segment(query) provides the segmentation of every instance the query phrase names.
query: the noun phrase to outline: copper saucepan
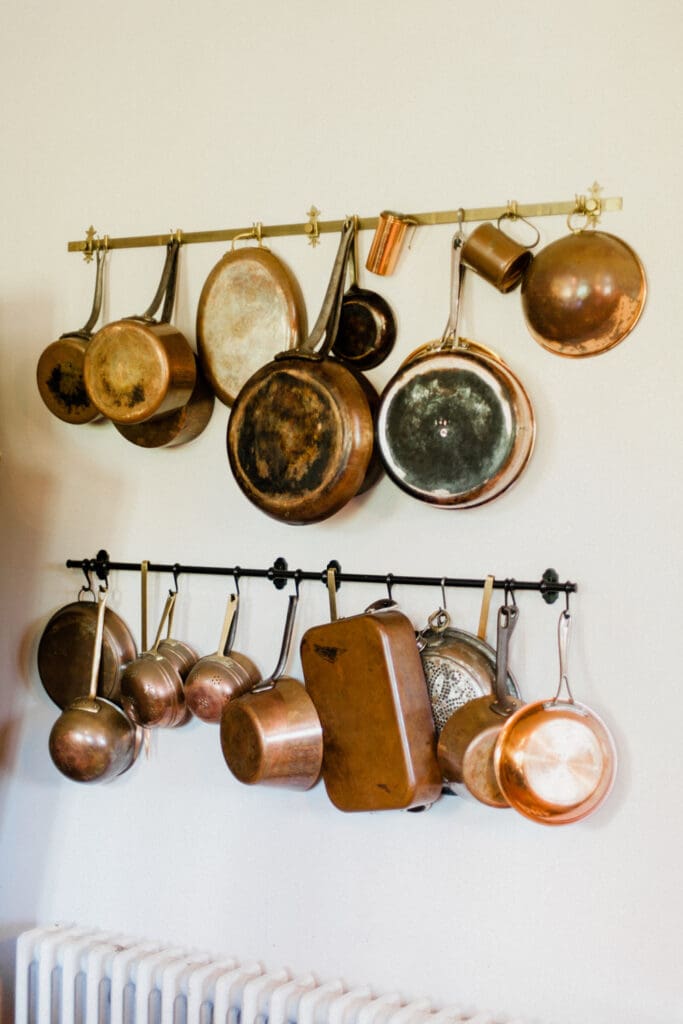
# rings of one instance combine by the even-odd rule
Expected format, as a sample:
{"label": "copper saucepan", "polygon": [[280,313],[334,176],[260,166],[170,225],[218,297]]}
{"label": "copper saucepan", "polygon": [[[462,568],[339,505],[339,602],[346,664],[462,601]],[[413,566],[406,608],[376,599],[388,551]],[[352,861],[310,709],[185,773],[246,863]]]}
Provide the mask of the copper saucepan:
{"label": "copper saucepan", "polygon": [[106,600],[106,589],[100,586],[96,629],[92,658],[89,693],[76,699],[63,711],[52,728],[49,739],[49,750],[53,762],[60,772],[72,780],[87,783],[106,781],[126,771],[135,761],[141,745],[141,733],[116,704],[97,695],[97,683],[100,664]]}
{"label": "copper saucepan", "polygon": [[239,594],[231,594],[228,600],[217,651],[198,660],[185,680],[185,699],[192,714],[204,721],[211,723],[219,723],[224,708],[229,701],[245,693],[261,680],[261,676],[255,664],[247,656],[232,650],[238,620]]}
{"label": "copper saucepan", "polygon": [[615,235],[595,230],[573,230],[571,234],[549,244],[537,255],[525,274],[522,286],[522,306],[528,329],[535,340],[547,350],[558,355],[577,358],[596,355],[611,349],[624,339],[636,325],[643,309],[647,290],[644,268],[635,251]]}
{"label": "copper saucepan", "polygon": [[[560,678],[555,698],[530,704],[517,711],[504,725],[497,738],[494,755],[494,766],[497,780],[504,797],[512,807],[531,820],[547,825],[560,825],[579,821],[595,811],[608,796],[615,778],[617,757],[613,739],[605,723],[592,710],[574,700],[567,676],[567,649],[571,616],[566,610],[561,613],[558,625]],[[559,699],[564,684],[569,699]]]}
{"label": "copper saucepan", "polygon": [[507,682],[508,644],[519,614],[517,606],[505,604],[499,609],[498,616],[495,687],[493,696],[488,694],[466,703],[449,718],[438,740],[437,754],[443,777],[447,782],[464,783],[470,793],[482,802],[496,808],[508,807],[508,802],[497,783],[493,763],[493,752],[496,739],[505,722],[521,705],[521,701],[508,693]]}
{"label": "copper saucepan", "polygon": [[103,291],[103,276],[106,254],[98,248],[96,252],[96,270],[95,289],[91,313],[85,325],[79,330],[68,332],[52,343],[42,352],[37,365],[37,383],[40,395],[48,409],[62,421],[75,424],[83,424],[100,418],[100,413],[87,394],[84,378],[84,364],[87,347],[92,337],[92,330],[100,315]]}
{"label": "copper saucepan", "polygon": [[460,295],[465,271],[461,262],[462,232],[457,232],[452,242],[451,275],[451,302],[449,318],[441,340],[419,348],[400,368],[384,389],[377,424],[377,439],[387,473],[399,487],[415,498],[442,508],[470,508],[498,498],[516,481],[530,460],[535,436],[534,412],[525,387],[503,360],[458,337]]}
{"label": "copper saucepan", "polygon": [[[152,302],[144,314],[126,318],[109,324],[99,330],[87,347],[84,366],[85,383],[90,398],[99,411],[115,423],[124,425],[137,424],[174,412],[187,404],[195,386],[197,373],[195,355],[183,334],[170,324],[175,296],[179,244],[175,240],[169,244],[160,283]],[[160,320],[153,319],[163,299],[163,306]]]}
{"label": "copper saucepan", "polygon": [[254,687],[252,691],[229,702],[224,709],[221,722],[221,745],[227,765],[238,780],[247,784],[261,784],[307,790],[317,783],[321,775],[323,752],[322,727],[315,706],[302,683],[291,677],[283,676],[290,645],[298,599],[298,594],[289,597],[287,617],[281,650],[276,669],[268,679]]}
{"label": "copper saucepan", "polygon": [[170,659],[162,654],[159,648],[164,627],[175,603],[177,593],[169,593],[153,645],[127,666],[121,681],[121,700],[123,708],[132,721],[145,728],[161,727],[172,728],[185,723],[189,716],[185,701],[183,682],[176,656]]}

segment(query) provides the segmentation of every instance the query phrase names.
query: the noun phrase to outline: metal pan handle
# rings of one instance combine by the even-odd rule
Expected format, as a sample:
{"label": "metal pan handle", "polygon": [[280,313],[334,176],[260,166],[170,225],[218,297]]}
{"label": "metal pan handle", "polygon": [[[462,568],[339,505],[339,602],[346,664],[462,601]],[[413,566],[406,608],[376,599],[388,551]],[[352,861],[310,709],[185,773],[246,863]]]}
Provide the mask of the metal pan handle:
{"label": "metal pan handle", "polygon": [[251,692],[256,693],[272,689],[284,671],[289,653],[295,618],[299,598],[298,593],[289,596],[287,613],[282,642],[277,664],[273,672],[268,678],[257,684],[252,688]]}
{"label": "metal pan handle", "polygon": [[169,323],[175,299],[177,276],[178,255],[180,247],[179,242],[175,239],[168,243],[166,258],[157,290],[147,310],[140,316],[134,318],[147,321],[153,321],[156,313],[163,300],[163,307],[159,323]]}
{"label": "metal pan handle", "polygon": [[558,623],[558,648],[559,654],[560,676],[557,690],[552,703],[558,702],[564,684],[567,692],[569,703],[574,703],[574,700],[568,678],[568,650],[571,619],[571,615],[568,610],[563,610],[560,615]]}
{"label": "metal pan handle", "polygon": [[[297,348],[296,352],[321,357],[326,356],[332,347],[338,328],[348,260],[350,249],[355,237],[356,230],[354,220],[350,218],[344,224],[337,253],[327,289],[319,315],[309,337]],[[289,356],[292,352],[282,353]]]}
{"label": "metal pan handle", "polygon": [[508,717],[516,710],[518,705],[510,697],[507,687],[509,641],[516,624],[518,615],[518,609],[516,605],[502,605],[498,612],[495,690],[494,691],[496,699],[490,706],[491,710],[504,717]]}
{"label": "metal pan handle", "polygon": [[449,350],[457,346],[457,336],[460,311],[460,302],[463,286],[465,271],[465,266],[462,261],[461,256],[464,237],[461,227],[452,239],[451,262],[451,301],[449,317],[439,345],[439,350]]}
{"label": "metal pan handle", "polygon": [[98,596],[98,608],[91,673],[89,692],[89,697],[94,700],[97,695],[98,681],[101,658],[105,611],[106,609],[107,591],[105,587],[100,586]]}
{"label": "metal pan handle", "polygon": [[96,251],[96,272],[94,296],[90,315],[83,327],[79,330],[67,332],[61,336],[61,339],[75,337],[81,338],[89,341],[92,335],[92,330],[100,315],[102,303],[103,291],[103,276],[107,250],[102,251],[98,248]]}

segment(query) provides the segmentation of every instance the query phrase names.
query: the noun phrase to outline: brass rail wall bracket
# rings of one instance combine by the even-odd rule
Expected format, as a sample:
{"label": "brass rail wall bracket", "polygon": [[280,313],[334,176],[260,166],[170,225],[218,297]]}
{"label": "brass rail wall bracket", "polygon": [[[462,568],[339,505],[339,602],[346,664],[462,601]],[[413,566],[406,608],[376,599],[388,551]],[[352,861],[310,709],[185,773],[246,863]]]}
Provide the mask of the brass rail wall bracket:
{"label": "brass rail wall bracket", "polygon": [[[603,212],[619,211],[624,207],[622,197],[600,197],[601,187],[595,182],[587,191],[588,195],[575,195],[573,200],[542,203],[522,204],[510,199],[507,205],[405,214],[419,226],[423,226],[492,220],[511,215],[527,218],[562,215],[569,216],[583,216],[587,223],[595,224]],[[193,244],[232,241],[235,237],[253,231],[253,226],[194,232],[185,232],[180,229],[164,234],[123,237],[99,237],[92,226],[87,230],[85,240],[68,241],[67,246],[69,252],[81,252],[88,263],[97,249],[118,249],[165,246],[174,240],[187,244]],[[320,211],[312,204],[304,222],[261,226],[261,237],[306,236],[312,246],[318,245],[322,233],[340,233],[345,219],[319,221]],[[358,230],[375,230],[379,217],[359,217],[357,221]]]}

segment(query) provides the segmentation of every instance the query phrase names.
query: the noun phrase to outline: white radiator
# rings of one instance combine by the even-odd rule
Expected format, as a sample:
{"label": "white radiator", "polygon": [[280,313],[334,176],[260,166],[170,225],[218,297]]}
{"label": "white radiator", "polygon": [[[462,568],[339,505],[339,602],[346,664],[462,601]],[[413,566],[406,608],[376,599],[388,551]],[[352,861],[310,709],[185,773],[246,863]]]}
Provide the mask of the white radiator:
{"label": "white radiator", "polygon": [[[15,1024],[457,1024],[499,1024],[492,1015],[450,1007],[436,1011],[426,999],[404,1004],[398,994],[374,995],[368,987],[347,991],[341,981],[317,982],[311,973],[292,978],[287,970],[266,971],[257,963],[240,964],[236,959],[217,956],[77,927],[54,926],[27,931],[18,938],[16,956]],[[519,1019],[506,1024],[525,1024]]]}

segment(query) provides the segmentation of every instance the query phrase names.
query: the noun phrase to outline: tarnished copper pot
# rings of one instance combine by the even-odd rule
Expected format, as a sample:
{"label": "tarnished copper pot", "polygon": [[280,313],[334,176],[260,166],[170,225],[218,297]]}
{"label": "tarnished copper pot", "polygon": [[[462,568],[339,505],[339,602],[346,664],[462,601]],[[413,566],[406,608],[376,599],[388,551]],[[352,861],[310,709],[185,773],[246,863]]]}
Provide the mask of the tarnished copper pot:
{"label": "tarnished copper pot", "polygon": [[307,790],[317,783],[321,775],[323,752],[322,727],[315,706],[302,683],[291,677],[282,676],[291,639],[297,596],[290,596],[286,627],[277,668],[269,679],[255,687],[253,691],[229,702],[224,708],[221,721],[221,746],[228,767],[238,780],[246,784],[260,784]]}
{"label": "tarnished copper pot", "polygon": [[103,272],[106,254],[97,249],[96,254],[97,263],[95,289],[91,314],[85,325],[79,330],[65,333],[45,349],[38,360],[36,376],[40,395],[47,408],[62,421],[75,424],[84,424],[100,418],[100,413],[87,394],[84,378],[84,364],[87,347],[92,337],[92,330],[100,315],[103,287]]}
{"label": "tarnished copper pot", "polygon": [[49,749],[52,760],[60,772],[74,781],[89,783],[106,781],[126,771],[133,763],[140,749],[140,733],[119,707],[110,701],[96,696],[105,608],[106,592],[101,588],[99,600],[98,617],[93,652],[89,694],[76,699],[63,711],[52,728],[49,739]]}
{"label": "tarnished copper pot", "polygon": [[189,442],[198,437],[208,425],[215,405],[214,396],[199,366],[196,367],[197,373],[195,385],[189,400],[182,408],[162,416],[154,418],[143,423],[125,425],[118,423],[114,424],[117,431],[128,441],[140,447],[147,448],[175,447]]}
{"label": "tarnished copper pot", "polygon": [[293,352],[285,352],[257,372],[244,384],[231,410],[227,436],[228,457],[237,484],[250,501],[272,517],[295,525],[321,521],[337,512],[362,488],[373,453],[374,435],[373,420],[363,388],[345,365],[326,357],[336,333],[343,290],[343,277],[354,232],[353,220],[344,223],[340,245],[320,315],[308,339]]}
{"label": "tarnished copper pot", "polygon": [[567,357],[586,357],[607,351],[624,339],[637,323],[645,303],[646,281],[643,267],[636,253],[618,237],[602,231],[582,230],[559,239],[539,252],[527,271],[522,284],[522,305],[528,329],[535,340],[550,352]]}
{"label": "tarnished copper pot", "polygon": [[[117,424],[137,424],[179,410],[189,401],[196,382],[196,365],[193,351],[184,335],[169,322],[174,300],[179,243],[173,241],[168,248],[167,258],[159,288],[150,307],[142,316],[125,318],[107,325],[99,331],[88,345],[84,365],[84,378],[89,397],[101,413]],[[164,305],[160,321],[153,319],[163,296]]]}

